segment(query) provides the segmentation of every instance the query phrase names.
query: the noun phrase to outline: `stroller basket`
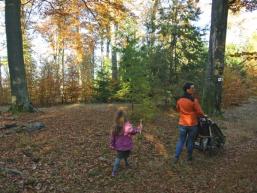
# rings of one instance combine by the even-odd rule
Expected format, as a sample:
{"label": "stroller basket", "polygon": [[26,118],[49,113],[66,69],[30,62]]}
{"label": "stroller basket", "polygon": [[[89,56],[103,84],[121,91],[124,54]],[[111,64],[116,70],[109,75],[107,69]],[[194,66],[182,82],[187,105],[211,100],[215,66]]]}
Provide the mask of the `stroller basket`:
{"label": "stroller basket", "polygon": [[203,151],[208,150],[213,151],[211,150],[218,149],[224,146],[226,138],[223,134],[221,130],[216,123],[215,123],[210,119],[206,117],[204,117],[199,119],[198,132],[198,133],[195,140],[194,147],[198,149]]}

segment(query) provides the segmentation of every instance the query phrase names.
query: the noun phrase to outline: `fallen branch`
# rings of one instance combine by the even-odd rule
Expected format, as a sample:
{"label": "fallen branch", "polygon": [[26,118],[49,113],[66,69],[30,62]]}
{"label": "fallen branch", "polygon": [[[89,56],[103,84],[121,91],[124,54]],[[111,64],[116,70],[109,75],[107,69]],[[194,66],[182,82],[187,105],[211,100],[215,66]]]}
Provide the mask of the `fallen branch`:
{"label": "fallen branch", "polygon": [[34,132],[41,130],[46,127],[45,126],[42,122],[32,122],[34,123],[29,123],[25,125],[21,125],[19,126],[15,124],[9,125],[9,127],[6,127],[6,125],[2,128],[6,129],[3,133],[6,135],[14,133],[27,132],[31,133]]}
{"label": "fallen branch", "polygon": [[19,170],[7,168],[1,168],[0,166],[0,173],[4,174],[8,174],[17,176],[19,176],[17,175],[22,176],[22,172],[19,171]]}

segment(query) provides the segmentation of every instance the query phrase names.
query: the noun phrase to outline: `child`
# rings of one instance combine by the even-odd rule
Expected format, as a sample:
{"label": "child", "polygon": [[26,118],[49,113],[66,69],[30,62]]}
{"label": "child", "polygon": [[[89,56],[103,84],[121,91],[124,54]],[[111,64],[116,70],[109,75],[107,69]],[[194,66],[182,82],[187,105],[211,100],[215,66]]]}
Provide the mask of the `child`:
{"label": "child", "polygon": [[110,145],[111,149],[115,150],[117,151],[117,155],[115,160],[114,165],[112,172],[112,176],[115,176],[119,167],[120,163],[121,160],[124,159],[127,168],[129,165],[127,158],[128,159],[130,152],[133,148],[132,135],[134,135],[142,130],[142,123],[139,124],[138,128],[133,128],[129,121],[127,119],[125,112],[121,110],[119,110],[116,115],[115,120],[115,124],[116,124],[112,132],[111,137],[111,143]]}

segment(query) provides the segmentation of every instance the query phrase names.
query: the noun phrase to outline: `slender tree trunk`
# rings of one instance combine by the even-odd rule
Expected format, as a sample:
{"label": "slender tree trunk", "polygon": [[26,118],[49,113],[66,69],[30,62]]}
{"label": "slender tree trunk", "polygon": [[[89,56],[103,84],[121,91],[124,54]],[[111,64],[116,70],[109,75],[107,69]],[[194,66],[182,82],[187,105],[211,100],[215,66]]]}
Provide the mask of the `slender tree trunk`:
{"label": "slender tree trunk", "polygon": [[100,44],[101,48],[101,68],[103,71],[104,65],[104,44],[103,37],[101,37],[101,46]]}
{"label": "slender tree trunk", "polygon": [[109,58],[110,58],[110,47],[111,41],[108,37],[107,42],[106,53],[106,57]]}
{"label": "slender tree trunk", "polygon": [[150,37],[149,42],[150,46],[153,46],[155,43],[156,36],[155,35],[156,27],[155,22],[156,16],[160,2],[160,0],[154,0],[154,2],[151,12],[151,30],[149,35]]}
{"label": "slender tree trunk", "polygon": [[117,53],[116,49],[113,49],[112,52],[112,79],[115,81],[119,80],[118,79],[118,74],[117,59]]}
{"label": "slender tree trunk", "polygon": [[[76,50],[77,52],[77,57],[80,58],[79,62],[77,66],[78,74],[78,79],[79,87],[82,88],[82,69],[81,69],[83,65],[85,54],[84,55],[84,51],[83,49],[83,54],[78,51],[80,50]],[[81,38],[76,38],[76,43],[77,45],[81,45],[82,41],[81,43]],[[80,26],[78,26],[80,25],[76,26],[76,33],[80,34]],[[77,21],[79,21],[79,17],[76,17]]]}
{"label": "slender tree trunk", "polygon": [[21,25],[20,6],[21,4],[20,0],[6,0],[5,13],[6,33],[7,39],[7,43],[8,61],[11,84],[12,105],[11,110],[26,111],[33,111],[33,108],[30,102],[28,93],[27,88],[27,84],[25,74],[25,70],[23,52],[22,38]]}
{"label": "slender tree trunk", "polygon": [[117,57],[117,53],[116,46],[117,38],[116,33],[118,29],[118,27],[116,23],[114,27],[115,28],[114,31],[113,43],[112,48],[112,79],[115,81],[119,80],[118,79],[118,72]]}
{"label": "slender tree trunk", "polygon": [[28,28],[28,24],[26,21],[26,12],[24,9],[24,5],[22,10],[21,8],[21,27],[22,35],[23,41],[22,39],[23,45],[23,51],[25,70],[27,83],[27,87],[29,96],[32,102],[33,92],[33,73],[35,68],[34,67],[32,59],[31,46],[31,44],[28,33],[27,32]]}
{"label": "slender tree trunk", "polygon": [[178,17],[177,1],[174,1],[173,4],[173,13],[172,22],[175,27],[173,30],[174,30],[171,35],[172,39],[170,45],[171,52],[171,56],[170,69],[170,78],[169,83],[170,85],[174,83],[174,82],[172,81],[177,79],[176,70],[176,54],[177,36],[177,29],[178,21],[177,17]]}
{"label": "slender tree trunk", "polygon": [[92,59],[91,70],[91,74],[92,80],[94,80],[94,76],[95,62],[95,45],[93,45],[93,46],[92,50],[93,48],[92,53]]}
{"label": "slender tree trunk", "polygon": [[2,75],[1,66],[2,68],[1,57],[0,59],[0,104],[2,104],[3,100],[2,102],[3,98],[3,92],[2,79]]}
{"label": "slender tree trunk", "polygon": [[110,52],[111,38],[110,36],[112,35],[110,35],[111,33],[109,28],[107,36],[107,38],[106,42],[107,40],[106,45],[106,58],[108,58],[109,60],[110,56]]}
{"label": "slender tree trunk", "polygon": [[225,47],[226,37],[227,23],[228,11],[228,0],[219,1],[213,0],[212,3],[211,27],[209,43],[209,51],[208,62],[206,67],[205,82],[203,93],[203,102],[206,113],[221,113],[222,89],[223,78],[224,64]]}
{"label": "slender tree trunk", "polygon": [[63,39],[62,46],[62,54],[61,52],[62,56],[60,57],[62,57],[61,61],[62,69],[62,97],[61,95],[62,100],[62,104],[64,103],[65,99],[65,92],[64,94],[65,88],[65,66],[64,62],[65,52],[64,48],[65,44]]}
{"label": "slender tree trunk", "polygon": [[82,87],[82,70],[81,69],[83,65],[83,60],[82,58],[82,62],[77,65],[78,75],[78,79],[79,87]]}

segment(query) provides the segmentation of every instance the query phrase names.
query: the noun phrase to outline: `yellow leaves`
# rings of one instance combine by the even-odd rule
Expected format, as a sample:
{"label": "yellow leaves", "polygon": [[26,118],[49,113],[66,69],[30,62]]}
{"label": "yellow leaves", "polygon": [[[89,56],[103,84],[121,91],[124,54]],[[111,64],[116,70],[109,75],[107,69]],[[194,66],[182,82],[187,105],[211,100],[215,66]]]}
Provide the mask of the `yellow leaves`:
{"label": "yellow leaves", "polygon": [[226,68],[224,72],[224,76],[223,95],[223,106],[226,107],[233,105],[237,105],[241,103],[246,99],[248,98],[249,94],[249,90],[247,86],[247,84],[244,79],[240,74],[238,71],[228,68]]}
{"label": "yellow leaves", "polygon": [[162,155],[163,157],[167,159],[168,157],[168,153],[165,147],[161,141],[156,138],[156,137],[151,134],[147,133],[144,133],[144,136],[146,140],[154,144],[155,146],[155,150],[156,150],[158,154]]}
{"label": "yellow leaves", "polygon": [[112,1],[106,1],[90,2],[85,4],[87,4],[86,7],[87,7],[93,12],[91,13],[95,13],[96,18],[102,27],[105,27],[109,25],[110,21],[114,21],[116,23],[120,23],[118,22],[125,18],[127,10],[125,8],[124,4],[122,0],[114,0]]}
{"label": "yellow leaves", "polygon": [[257,94],[257,61],[255,60],[252,60],[248,61],[246,65],[246,69],[248,74],[248,79],[249,89],[251,94],[256,96]]}
{"label": "yellow leaves", "polygon": [[81,63],[85,52],[92,52],[95,42],[95,37],[99,35],[103,37],[105,36],[111,37],[112,30],[110,30],[111,22],[118,23],[123,20],[126,16],[127,11],[124,5],[123,0],[99,1],[71,0],[72,1],[61,0],[57,0],[52,2],[46,9],[45,13],[46,17],[43,22],[38,25],[37,29],[45,38],[50,44],[53,50],[56,50],[66,48],[72,49],[76,55],[76,63]]}

